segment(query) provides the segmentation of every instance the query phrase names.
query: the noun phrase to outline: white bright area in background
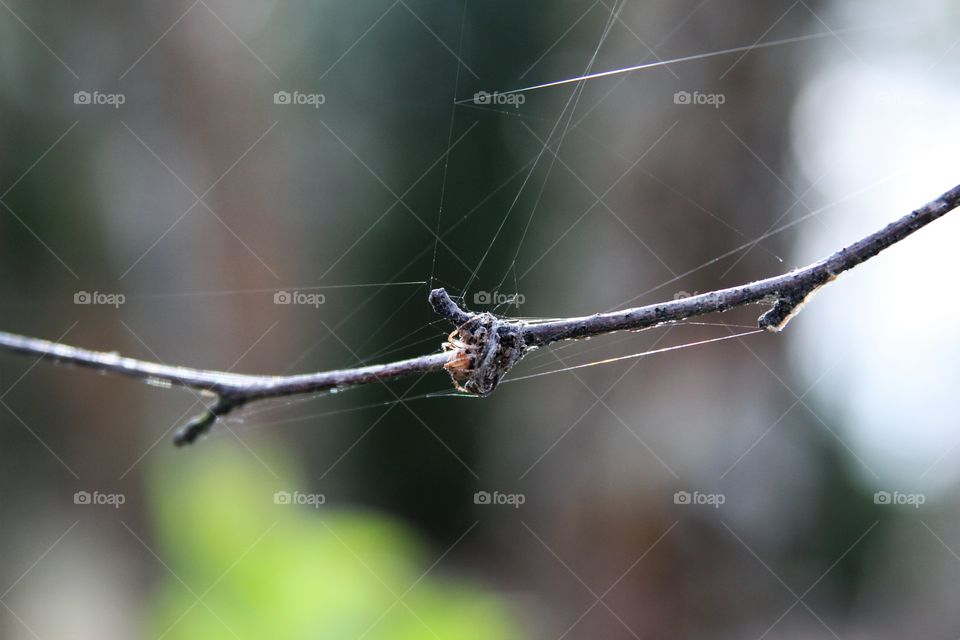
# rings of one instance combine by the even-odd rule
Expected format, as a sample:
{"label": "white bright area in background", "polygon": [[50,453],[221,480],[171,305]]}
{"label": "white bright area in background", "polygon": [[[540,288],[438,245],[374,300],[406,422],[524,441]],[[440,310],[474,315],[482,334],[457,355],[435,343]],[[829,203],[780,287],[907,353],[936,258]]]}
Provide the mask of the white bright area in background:
{"label": "white bright area in background", "polygon": [[[825,288],[794,322],[791,354],[810,384],[831,370],[810,393],[820,406],[833,406],[844,424],[831,426],[864,464],[855,463],[866,484],[876,489],[937,491],[956,481],[960,472],[960,435],[957,402],[960,379],[960,330],[957,326],[960,298],[955,293],[960,237],[960,212],[953,212]],[[812,209],[864,192],[822,213],[823,225],[814,220],[804,222],[794,261],[800,264],[829,253],[899,217],[960,182],[960,86],[957,81],[960,41],[954,27],[960,19],[960,7],[947,1],[911,3],[906,17],[903,3],[847,2],[822,18],[828,24],[839,24],[854,14],[862,24],[903,22],[902,28],[862,31],[825,46],[831,57],[817,65],[795,106],[792,129],[795,158],[802,178],[796,182],[817,185],[806,200]],[[785,221],[809,212],[801,203]]]}

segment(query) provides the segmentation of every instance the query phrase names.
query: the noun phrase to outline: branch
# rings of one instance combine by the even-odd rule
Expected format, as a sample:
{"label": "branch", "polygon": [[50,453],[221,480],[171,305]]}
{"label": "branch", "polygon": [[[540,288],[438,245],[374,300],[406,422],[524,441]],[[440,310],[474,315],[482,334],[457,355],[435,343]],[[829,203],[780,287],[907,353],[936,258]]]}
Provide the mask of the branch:
{"label": "branch", "polygon": [[451,356],[446,352],[386,364],[350,369],[289,376],[270,376],[248,375],[165,365],[121,356],[117,353],[93,351],[35,338],[0,332],[0,350],[37,356],[59,363],[89,368],[102,372],[143,379],[150,383],[180,386],[215,395],[217,401],[202,414],[192,419],[177,432],[174,441],[176,445],[189,444],[208,431],[216,419],[250,402],[263,399],[345,388],[410,375],[426,373],[442,369]]}
{"label": "branch", "polygon": [[760,328],[778,333],[821,287],[947,213],[960,206],[960,185],[876,232],[807,267],[756,282],[668,302],[583,317],[541,322],[529,322],[497,317],[489,313],[473,313],[460,308],[441,287],[430,292],[429,301],[435,311],[455,326],[442,352],[386,364],[290,376],[260,376],[178,367],[122,357],[115,353],[93,351],[0,331],[0,350],[32,355],[53,361],[213,394],[217,398],[213,405],[179,429],[174,439],[176,445],[190,444],[210,430],[217,419],[245,405],[258,400],[344,388],[446,369],[458,390],[480,396],[490,395],[507,372],[529,351],[558,341],[583,338],[627,330],[638,330],[752,304],[764,304],[772,307],[757,319]]}

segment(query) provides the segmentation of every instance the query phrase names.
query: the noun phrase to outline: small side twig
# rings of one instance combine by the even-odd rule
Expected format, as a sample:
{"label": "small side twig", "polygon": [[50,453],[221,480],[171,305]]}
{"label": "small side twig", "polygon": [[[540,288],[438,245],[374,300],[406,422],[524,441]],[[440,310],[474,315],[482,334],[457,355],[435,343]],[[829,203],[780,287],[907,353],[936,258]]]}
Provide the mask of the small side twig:
{"label": "small side twig", "polygon": [[756,282],[653,305],[581,317],[541,322],[529,322],[497,317],[489,313],[473,313],[460,308],[443,289],[434,289],[428,298],[434,310],[455,327],[441,352],[386,364],[290,376],[257,376],[171,366],[123,357],[115,353],[94,351],[0,331],[0,349],[105,372],[185,387],[215,395],[217,401],[179,430],[174,439],[175,445],[189,444],[208,432],[217,419],[245,405],[258,400],[343,388],[446,369],[460,390],[484,397],[493,392],[501,379],[528,351],[559,341],[596,336],[624,330],[638,330],[753,304],[764,304],[772,307],[757,319],[760,328],[778,333],[821,287],[959,206],[960,184],[934,200],[872,234],[807,267]]}

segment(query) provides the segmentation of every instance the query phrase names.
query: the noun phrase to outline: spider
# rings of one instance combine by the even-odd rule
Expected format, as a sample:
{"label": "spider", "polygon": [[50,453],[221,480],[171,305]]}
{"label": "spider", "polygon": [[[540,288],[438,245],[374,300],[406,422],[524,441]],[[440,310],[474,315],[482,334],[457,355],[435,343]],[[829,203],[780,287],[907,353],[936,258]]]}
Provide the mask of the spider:
{"label": "spider", "polygon": [[459,379],[466,378],[472,367],[474,356],[474,347],[468,344],[459,338],[461,328],[456,328],[447,336],[447,341],[442,344],[442,348],[446,352],[454,351],[455,353],[452,358],[444,366],[454,379],[455,385],[458,391],[467,392],[469,391],[460,385]]}

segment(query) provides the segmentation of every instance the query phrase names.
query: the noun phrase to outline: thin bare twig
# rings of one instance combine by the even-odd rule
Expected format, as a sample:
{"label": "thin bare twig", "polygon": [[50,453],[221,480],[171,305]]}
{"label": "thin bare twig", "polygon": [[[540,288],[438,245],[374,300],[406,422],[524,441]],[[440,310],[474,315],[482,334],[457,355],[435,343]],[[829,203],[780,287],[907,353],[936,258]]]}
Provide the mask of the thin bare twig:
{"label": "thin bare twig", "polygon": [[557,341],[583,338],[627,330],[637,330],[752,304],[763,304],[772,306],[758,320],[759,328],[779,332],[813,294],[846,270],[850,270],[960,205],[960,184],[934,200],[872,234],[807,267],[756,282],[671,301],[646,306],[576,318],[539,322],[513,320],[486,313],[473,313],[460,308],[443,289],[434,289],[428,298],[435,311],[456,327],[441,352],[386,364],[290,376],[259,376],[179,367],[122,357],[115,353],[94,351],[0,331],[0,349],[163,384],[181,386],[215,395],[215,403],[176,432],[175,444],[189,444],[207,432],[219,417],[257,400],[337,389],[447,369],[459,390],[481,396],[490,395],[504,375],[529,351]]}

